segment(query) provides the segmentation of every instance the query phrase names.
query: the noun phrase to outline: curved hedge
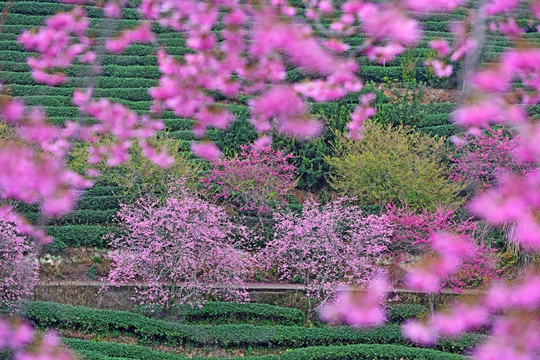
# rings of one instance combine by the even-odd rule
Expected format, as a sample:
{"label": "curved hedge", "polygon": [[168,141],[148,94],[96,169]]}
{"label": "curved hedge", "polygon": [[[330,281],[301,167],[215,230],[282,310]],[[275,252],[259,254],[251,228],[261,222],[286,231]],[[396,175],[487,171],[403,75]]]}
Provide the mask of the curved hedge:
{"label": "curved hedge", "polygon": [[[77,339],[63,339],[63,342],[76,352],[84,356],[85,359],[90,360],[121,359],[159,360],[211,359],[213,358],[190,357],[151,350],[145,347],[136,345],[128,345],[109,342],[99,342]],[[242,359],[249,360],[277,360],[280,356],[272,355],[264,356],[250,356],[238,358],[227,358],[234,360]]]}
{"label": "curved hedge", "polygon": [[231,320],[248,322],[249,321],[266,322],[284,325],[303,325],[304,321],[304,314],[299,309],[293,308],[288,308],[257,303],[243,303],[221,302],[207,302],[201,308],[183,304],[176,307],[173,314],[179,318],[179,322],[188,323],[206,323],[217,324],[230,323]]}
{"label": "curved hedge", "polygon": [[357,345],[337,346],[327,346],[300,348],[284,352],[280,358],[283,360],[352,360],[356,359],[369,360],[460,360],[465,358],[463,356],[430,349],[416,348],[412,348],[404,346],[379,344],[361,344]]}

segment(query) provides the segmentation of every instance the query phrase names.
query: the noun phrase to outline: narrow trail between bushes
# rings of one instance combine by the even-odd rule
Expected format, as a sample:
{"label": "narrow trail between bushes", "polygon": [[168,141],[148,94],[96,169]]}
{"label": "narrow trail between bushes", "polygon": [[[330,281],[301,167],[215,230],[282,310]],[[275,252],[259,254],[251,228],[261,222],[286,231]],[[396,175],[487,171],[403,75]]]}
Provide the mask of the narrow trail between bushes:
{"label": "narrow trail between bushes", "polygon": [[[77,286],[96,287],[130,287],[145,286],[145,283],[129,282],[131,283],[114,284],[109,282],[91,281],[50,281],[46,282],[39,282],[37,286],[50,287],[64,286],[69,287]],[[274,291],[282,292],[297,291],[302,291],[306,289],[304,285],[294,284],[264,283],[249,283],[245,285],[246,290],[251,291],[267,292]],[[449,289],[443,289],[438,293],[442,294],[459,295],[482,295],[486,293],[482,290],[466,289],[459,292]],[[391,291],[394,293],[411,294],[428,294],[428,292],[408,289],[404,288],[395,288]],[[358,291],[363,291],[367,289],[357,286],[342,288]],[[227,288],[232,286],[230,285],[226,285],[214,284],[213,288]]]}

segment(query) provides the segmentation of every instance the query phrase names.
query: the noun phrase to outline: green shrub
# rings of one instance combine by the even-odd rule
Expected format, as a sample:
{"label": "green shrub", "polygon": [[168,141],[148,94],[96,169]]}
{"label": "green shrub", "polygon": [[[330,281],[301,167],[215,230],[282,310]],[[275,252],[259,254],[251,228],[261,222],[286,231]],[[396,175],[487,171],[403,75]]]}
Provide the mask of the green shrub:
{"label": "green shrub", "polygon": [[335,147],[335,155],[324,158],[333,169],[329,179],[330,186],[339,193],[357,197],[362,204],[372,204],[383,205],[387,203],[396,203],[409,206],[414,209],[433,209],[441,204],[454,207],[462,202],[456,196],[463,186],[448,179],[448,168],[443,164],[445,148],[443,139],[430,137],[408,127],[379,124],[368,120],[365,124],[364,138],[360,141],[356,141],[342,135],[338,136],[340,140]]}

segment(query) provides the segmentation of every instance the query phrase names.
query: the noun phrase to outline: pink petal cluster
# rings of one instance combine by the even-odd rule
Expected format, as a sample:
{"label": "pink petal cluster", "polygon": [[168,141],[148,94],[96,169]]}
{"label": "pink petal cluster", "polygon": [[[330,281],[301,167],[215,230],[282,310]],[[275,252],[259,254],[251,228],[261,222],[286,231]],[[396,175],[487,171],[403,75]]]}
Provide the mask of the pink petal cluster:
{"label": "pink petal cluster", "polygon": [[67,360],[76,359],[72,353],[67,351],[61,342],[59,336],[53,332],[47,332],[40,336],[34,330],[31,326],[24,322],[18,322],[10,321],[6,319],[0,318],[0,351],[12,351],[14,359],[25,360]]}
{"label": "pink petal cluster", "polygon": [[128,0],[108,0],[103,6],[103,10],[106,17],[111,18],[120,18],[122,14],[122,8],[126,6],[128,2]]}
{"label": "pink petal cluster", "polygon": [[18,232],[17,227],[14,223],[8,221],[11,214],[7,214],[0,217],[0,259],[0,275],[0,302],[10,310],[20,310],[19,305],[33,295],[33,289],[37,282],[38,278],[38,267],[37,254],[32,243]]}
{"label": "pink petal cluster", "polygon": [[462,0],[434,0],[436,1],[428,0],[403,0],[404,4],[410,9],[415,11],[422,12],[448,11],[452,11],[463,5],[464,1]]}
{"label": "pink petal cluster", "polygon": [[212,161],[220,158],[222,154],[218,147],[214,143],[206,142],[202,142],[198,143],[191,143],[191,150],[193,151],[194,155],[200,158]]}
{"label": "pink petal cluster", "polygon": [[[143,140],[155,136],[157,131],[163,129],[164,125],[162,121],[154,120],[145,115],[141,116],[118,103],[111,102],[107,99],[91,100],[92,88],[85,91],[75,90],[73,97],[73,102],[78,107],[81,112],[89,115],[98,120],[98,123],[88,127],[83,137],[87,141],[91,142],[89,162],[93,164],[97,163],[107,157],[107,161],[110,166],[116,166],[126,161],[129,157],[128,151],[131,147],[133,138]],[[100,135],[112,135],[116,141],[114,144],[108,146],[100,143],[99,138]],[[155,151],[150,152],[148,144],[143,151],[151,159],[157,159]],[[159,158],[159,163],[163,164],[170,163],[171,159],[164,158],[164,159]]]}
{"label": "pink petal cluster", "polygon": [[462,262],[464,257],[472,253],[474,247],[470,240],[467,236],[443,233],[434,236],[432,240],[435,257],[428,259],[407,274],[406,279],[407,284],[412,288],[425,291],[432,292],[438,291],[441,288],[442,280],[449,275],[453,273],[458,269]]}
{"label": "pink petal cluster", "polygon": [[431,60],[426,60],[425,64],[426,66],[430,66],[432,69],[434,74],[438,77],[448,77],[452,75],[453,70],[453,66],[446,63],[440,60],[436,59],[429,59]]}
{"label": "pink petal cluster", "polygon": [[90,20],[86,16],[85,12],[81,7],[76,7],[69,13],[62,12],[46,20],[46,27],[41,28],[37,31],[33,31],[25,30],[18,38],[18,42],[27,50],[36,51],[39,55],[36,57],[30,57],[26,60],[32,71],[32,75],[37,82],[52,86],[56,86],[66,82],[68,80],[67,75],[58,70],[71,67],[74,60],[78,57],[81,62],[93,61],[94,57],[90,49],[92,43],[91,39],[87,37],[86,32],[90,24]]}
{"label": "pink petal cluster", "polygon": [[343,323],[357,327],[363,327],[376,326],[382,324],[386,319],[386,311],[383,303],[389,290],[389,285],[387,279],[383,277],[379,277],[370,281],[368,290],[364,292],[343,291],[337,294],[335,301],[329,304],[325,304],[318,309],[318,314],[323,321],[334,323],[338,322]]}
{"label": "pink petal cluster", "polygon": [[0,193],[3,198],[11,198],[30,203],[40,203],[41,210],[48,215],[54,216],[66,214],[73,209],[79,196],[78,189],[85,189],[91,184],[79,175],[65,168],[62,160],[50,154],[44,154],[15,143],[9,143],[1,147],[0,158],[0,166],[3,170],[0,174]]}
{"label": "pink petal cluster", "polygon": [[375,100],[375,96],[374,92],[369,94],[363,95],[360,98],[359,104],[351,114],[351,120],[347,126],[348,134],[352,139],[359,140],[363,137],[363,123],[368,119],[376,113],[376,109],[370,104]]}
{"label": "pink petal cluster", "polygon": [[309,138],[319,135],[322,129],[322,125],[319,121],[309,117],[307,104],[303,101],[291,87],[281,86],[276,86],[257,98],[250,101],[250,106],[252,110],[252,117],[250,120],[258,132],[268,132],[273,128],[271,120],[275,120],[277,129],[282,132],[303,138]]}
{"label": "pink petal cluster", "polygon": [[156,41],[155,36],[151,30],[151,25],[149,22],[145,22],[132,29],[128,29],[121,32],[121,34],[114,38],[107,39],[105,44],[106,48],[109,52],[116,53],[120,53],[129,46],[134,43],[152,43]]}

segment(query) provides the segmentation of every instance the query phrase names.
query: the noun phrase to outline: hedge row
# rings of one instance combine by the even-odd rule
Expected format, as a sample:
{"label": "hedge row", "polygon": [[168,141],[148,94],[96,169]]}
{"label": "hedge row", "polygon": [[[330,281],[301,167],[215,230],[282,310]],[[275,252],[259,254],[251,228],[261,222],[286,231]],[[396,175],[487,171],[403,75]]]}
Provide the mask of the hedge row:
{"label": "hedge row", "polygon": [[[359,330],[349,327],[315,328],[307,328],[295,326],[215,325],[189,325],[154,319],[130,312],[105,310],[43,302],[30,302],[25,316],[39,328],[54,327],[117,335],[128,334],[137,338],[144,344],[163,342],[174,345],[210,346],[215,345],[227,348],[249,347],[284,348],[329,345],[341,345],[365,343],[376,344],[399,344],[412,346],[413,344],[404,339],[398,325],[388,325],[373,329]],[[468,334],[458,339],[446,339],[437,344],[437,349],[459,354],[477,343],[485,336],[474,334]]]}
{"label": "hedge row", "polygon": [[[66,96],[50,95],[29,95],[24,97],[24,100],[27,105],[36,106],[40,106],[49,108],[62,107],[75,108],[75,106],[73,105],[71,97]],[[143,112],[147,113],[152,103],[151,101],[131,101],[118,98],[110,97],[109,100],[115,102],[120,103],[124,105],[137,112]]]}
{"label": "hedge row", "polygon": [[[109,342],[99,342],[77,339],[70,339],[64,338],[63,342],[71,348],[77,353],[81,354],[87,360],[133,359],[146,360],[182,360],[191,359],[200,360],[213,358],[189,357],[151,350],[145,347],[136,345],[128,345]],[[250,356],[238,358],[226,358],[236,360],[277,360],[280,356],[272,355],[264,356]]]}
{"label": "hedge row", "polygon": [[447,124],[449,125],[428,126],[420,128],[418,129],[432,136],[449,137],[450,137],[458,133],[462,130],[455,125],[451,124]]}
{"label": "hedge row", "polygon": [[203,323],[220,324],[229,323],[235,321],[271,323],[291,326],[294,325],[303,325],[305,319],[303,313],[299,309],[274,306],[266,304],[251,303],[213,302],[206,302],[202,308],[197,307],[193,307],[187,304],[180,305],[175,308],[174,313],[182,323]]}
{"label": "hedge row", "polygon": [[[19,1],[14,3],[9,12],[11,14],[37,15],[38,16],[50,16],[60,11],[71,11],[72,6],[66,4],[42,3],[37,6],[31,2],[25,1]],[[85,9],[88,17],[95,18],[103,18],[103,11],[97,7],[86,5]],[[128,19],[135,20],[140,18],[140,13],[135,9],[123,9],[122,14],[122,19]],[[0,10],[5,7],[0,5]]]}
{"label": "hedge row", "polygon": [[[78,200],[77,205],[77,210],[108,210],[117,209],[120,207],[119,202],[122,198],[112,195],[102,195],[100,196],[85,196]],[[16,206],[19,211],[24,212],[38,212],[38,206],[24,203],[20,203]]]}
{"label": "hedge row", "polygon": [[404,346],[381,344],[355,344],[357,345],[337,346],[322,346],[302,348],[286,351],[281,355],[280,359],[285,360],[353,360],[357,359],[368,360],[459,360],[464,359],[464,356],[430,349],[414,348]]}
{"label": "hedge row", "polygon": [[[101,224],[108,224],[112,222],[117,211],[118,210],[98,210],[86,209],[84,210],[77,210],[73,211],[66,216],[60,218],[52,219],[50,222],[51,225],[59,226],[60,225],[87,225],[92,224],[96,225]],[[24,216],[28,218],[31,222],[35,223],[41,214],[34,212],[31,213],[23,213]]]}
{"label": "hedge row", "polygon": [[109,234],[115,233],[115,232],[120,230],[115,227],[109,227],[94,225],[65,225],[61,226],[47,226],[46,229],[47,233],[55,239],[52,244],[48,245],[48,250],[52,252],[59,252],[68,247],[89,247],[104,248],[108,246],[107,240],[103,238]]}

